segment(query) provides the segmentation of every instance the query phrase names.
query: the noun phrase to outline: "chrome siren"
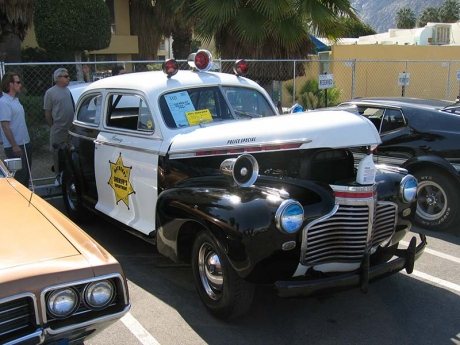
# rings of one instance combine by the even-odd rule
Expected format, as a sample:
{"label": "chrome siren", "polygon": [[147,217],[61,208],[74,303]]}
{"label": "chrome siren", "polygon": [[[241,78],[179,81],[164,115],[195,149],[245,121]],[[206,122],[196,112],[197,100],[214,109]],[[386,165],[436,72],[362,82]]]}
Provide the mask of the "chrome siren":
{"label": "chrome siren", "polygon": [[227,159],[222,162],[220,166],[221,172],[225,175],[232,176],[234,182],[238,185],[242,187],[248,187],[254,184],[257,179],[259,171],[259,167],[256,159],[252,155],[248,154],[244,154],[235,158]]}

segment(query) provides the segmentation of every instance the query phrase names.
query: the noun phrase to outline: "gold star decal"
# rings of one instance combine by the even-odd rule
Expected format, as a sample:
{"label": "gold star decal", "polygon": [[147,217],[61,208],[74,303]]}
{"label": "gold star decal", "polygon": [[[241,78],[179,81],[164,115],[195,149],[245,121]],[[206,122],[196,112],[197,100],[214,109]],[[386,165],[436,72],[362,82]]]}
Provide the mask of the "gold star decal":
{"label": "gold star decal", "polygon": [[116,204],[118,204],[120,200],[124,202],[129,210],[129,195],[135,193],[135,192],[130,181],[130,174],[132,167],[124,166],[122,158],[120,153],[119,157],[115,163],[109,161],[110,165],[111,175],[108,183],[113,189],[115,193],[116,200]]}

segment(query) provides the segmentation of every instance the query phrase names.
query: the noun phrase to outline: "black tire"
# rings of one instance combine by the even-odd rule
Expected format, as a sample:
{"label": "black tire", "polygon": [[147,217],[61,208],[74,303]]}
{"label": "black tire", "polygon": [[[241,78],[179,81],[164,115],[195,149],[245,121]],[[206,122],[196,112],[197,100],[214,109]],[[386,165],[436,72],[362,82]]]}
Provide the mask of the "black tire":
{"label": "black tire", "polygon": [[215,316],[222,319],[227,319],[234,318],[245,313],[250,307],[252,303],[254,294],[254,285],[245,281],[237,275],[229,263],[226,254],[221,250],[213,236],[205,232],[200,232],[195,240],[192,252],[192,267],[195,285],[200,298],[210,312]]}
{"label": "black tire", "polygon": [[67,167],[63,170],[62,181],[62,191],[63,199],[66,210],[69,217],[76,222],[82,222],[88,218],[88,211],[84,207],[82,203],[81,192],[80,188],[73,172]]}
{"label": "black tire", "polygon": [[419,186],[417,192],[417,208],[415,218],[415,222],[419,225],[430,230],[444,230],[454,225],[458,220],[458,206],[460,203],[459,186],[447,175],[435,169],[423,169],[414,172],[414,176],[418,179]]}

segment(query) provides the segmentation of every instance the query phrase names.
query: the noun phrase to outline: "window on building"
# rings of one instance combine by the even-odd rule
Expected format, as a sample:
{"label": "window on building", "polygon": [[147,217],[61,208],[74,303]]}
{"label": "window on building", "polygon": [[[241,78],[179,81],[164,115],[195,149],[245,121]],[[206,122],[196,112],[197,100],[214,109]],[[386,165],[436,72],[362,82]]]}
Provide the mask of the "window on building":
{"label": "window on building", "polygon": [[112,34],[116,34],[115,15],[114,4],[114,0],[105,0],[105,2],[109,10],[111,21],[111,32]]}
{"label": "window on building", "polygon": [[437,25],[434,30],[435,41],[434,44],[441,45],[450,43],[450,34],[451,30],[450,26],[445,26]]}

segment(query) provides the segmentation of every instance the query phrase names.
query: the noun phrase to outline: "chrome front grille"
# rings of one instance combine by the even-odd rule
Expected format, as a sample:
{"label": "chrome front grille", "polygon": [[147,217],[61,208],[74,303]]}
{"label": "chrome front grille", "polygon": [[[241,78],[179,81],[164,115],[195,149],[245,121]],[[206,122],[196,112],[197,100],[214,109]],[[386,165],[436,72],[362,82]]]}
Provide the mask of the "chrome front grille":
{"label": "chrome front grille", "polygon": [[28,334],[37,327],[35,305],[33,298],[28,296],[1,302],[0,300],[0,343],[4,343],[11,339],[19,338]]}
{"label": "chrome front grille", "polygon": [[373,227],[372,234],[371,242],[373,247],[380,244],[385,244],[385,242],[389,240],[394,233],[396,225],[397,209],[397,205],[393,203],[389,202],[380,202],[377,204]]}
{"label": "chrome front grille", "polygon": [[360,261],[367,246],[369,222],[369,207],[365,205],[336,205],[332,213],[309,224],[304,230],[304,242],[302,246],[303,257],[303,264],[310,266],[330,262],[353,262]]}
{"label": "chrome front grille", "polygon": [[397,205],[390,202],[377,202],[374,197],[367,198],[337,198],[338,202],[329,214],[310,223],[303,230],[301,257],[301,264],[311,266],[328,263],[347,263],[360,262],[366,250],[378,245],[385,245],[394,233],[396,224],[397,210]]}

